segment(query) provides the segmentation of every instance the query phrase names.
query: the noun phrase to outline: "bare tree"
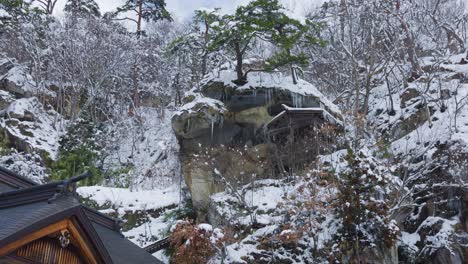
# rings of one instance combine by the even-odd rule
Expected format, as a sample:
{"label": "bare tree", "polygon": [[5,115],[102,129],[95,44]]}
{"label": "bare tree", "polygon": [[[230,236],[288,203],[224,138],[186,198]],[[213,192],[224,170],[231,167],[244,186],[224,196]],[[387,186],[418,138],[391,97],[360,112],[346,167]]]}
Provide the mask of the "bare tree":
{"label": "bare tree", "polygon": [[36,1],[39,5],[45,12],[46,14],[51,15],[53,14],[56,4],[59,1],[57,0],[33,0],[33,2]]}

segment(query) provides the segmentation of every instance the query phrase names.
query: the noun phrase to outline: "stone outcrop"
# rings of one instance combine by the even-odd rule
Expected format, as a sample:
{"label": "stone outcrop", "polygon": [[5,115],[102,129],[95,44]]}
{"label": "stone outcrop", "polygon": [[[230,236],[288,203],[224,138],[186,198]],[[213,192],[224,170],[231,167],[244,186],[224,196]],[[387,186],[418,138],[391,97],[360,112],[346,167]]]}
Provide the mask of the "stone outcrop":
{"label": "stone outcrop", "polygon": [[34,90],[34,82],[31,75],[28,74],[26,68],[22,66],[15,66],[11,65],[11,62],[7,62],[4,67],[0,66],[0,68],[7,69],[9,70],[0,77],[0,89],[11,93],[20,98],[25,97],[29,97],[33,96]]}
{"label": "stone outcrop", "polygon": [[257,73],[249,75],[249,82],[242,86],[236,86],[230,81],[236,78],[233,70],[224,70],[215,74],[208,75],[200,89],[195,89],[187,93],[183,101],[185,103],[173,117],[172,126],[181,146],[181,157],[183,173],[187,184],[191,192],[194,206],[201,221],[205,217],[210,195],[216,192],[224,191],[226,186],[233,188],[256,179],[268,178],[273,175],[268,156],[273,152],[264,133],[265,124],[269,122],[284,109],[283,105],[297,108],[310,109],[323,108],[338,121],[341,117],[340,111],[321,94],[312,84],[302,81],[295,85],[288,79],[274,74]]}
{"label": "stone outcrop", "polygon": [[63,121],[58,113],[51,109],[46,109],[36,97],[13,100],[6,109],[2,110],[2,117],[0,120],[0,127],[6,135],[7,140],[6,144],[18,150],[29,153],[36,152],[47,154],[49,158],[56,159],[58,148],[58,141],[63,129]]}

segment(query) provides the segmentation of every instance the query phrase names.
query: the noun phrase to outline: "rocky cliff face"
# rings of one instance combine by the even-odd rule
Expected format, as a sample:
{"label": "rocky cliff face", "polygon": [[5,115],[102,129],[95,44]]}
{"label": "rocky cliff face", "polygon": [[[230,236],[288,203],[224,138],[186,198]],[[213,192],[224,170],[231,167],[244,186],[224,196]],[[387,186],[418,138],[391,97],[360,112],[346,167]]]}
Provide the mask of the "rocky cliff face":
{"label": "rocky cliff face", "polygon": [[230,80],[235,79],[232,68],[208,75],[200,89],[195,89],[186,94],[184,104],[172,119],[172,126],[181,146],[182,169],[187,184],[192,194],[193,203],[201,218],[205,218],[210,194],[223,191],[227,188],[236,188],[256,179],[270,178],[275,175],[274,166],[271,162],[274,151],[265,132],[265,125],[284,110],[284,105],[296,108],[307,109],[325,109],[327,114],[320,114],[318,118],[323,122],[333,122],[338,123],[341,116],[339,110],[322,95],[312,84],[302,81],[295,85],[287,79],[275,74],[258,73],[249,75],[249,82],[242,86],[235,86]]}
{"label": "rocky cliff face", "polygon": [[58,113],[54,110],[53,105],[49,103],[53,101],[55,94],[52,90],[44,89],[38,89],[26,66],[16,63],[15,60],[7,58],[0,58],[0,136],[1,140],[0,149],[2,156],[0,161],[2,165],[7,167],[23,175],[26,175],[36,181],[41,182],[47,177],[47,163],[57,158],[59,145],[59,138],[64,132],[67,121]]}
{"label": "rocky cliff face", "polygon": [[[411,83],[398,94],[393,95],[395,114],[389,115],[389,99],[385,92],[386,86],[377,87],[373,94],[371,112],[369,113],[371,125],[378,129],[377,137],[386,142],[386,148],[393,157],[408,193],[401,196],[399,202],[404,205],[393,212],[403,234],[399,243],[399,259],[406,262],[435,263],[465,263],[468,259],[467,241],[468,189],[466,185],[467,179],[466,169],[468,144],[466,134],[468,130],[466,98],[468,94],[467,78],[468,70],[463,54],[448,57],[440,64],[427,59],[424,66],[428,77],[419,79]],[[427,81],[430,77],[434,81]]]}

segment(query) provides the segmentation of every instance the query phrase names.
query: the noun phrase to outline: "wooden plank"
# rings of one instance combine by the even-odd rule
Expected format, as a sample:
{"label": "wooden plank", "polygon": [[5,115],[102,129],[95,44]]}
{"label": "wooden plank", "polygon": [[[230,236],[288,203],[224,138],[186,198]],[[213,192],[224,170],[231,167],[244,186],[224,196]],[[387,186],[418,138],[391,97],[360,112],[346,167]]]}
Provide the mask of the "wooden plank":
{"label": "wooden plank", "polygon": [[74,239],[75,238],[76,239],[78,243],[78,247],[82,250],[86,258],[87,262],[87,263],[91,263],[95,264],[98,263],[96,258],[93,253],[93,252],[84,238],[78,230],[73,221],[69,219],[67,219],[68,223],[68,227]]}

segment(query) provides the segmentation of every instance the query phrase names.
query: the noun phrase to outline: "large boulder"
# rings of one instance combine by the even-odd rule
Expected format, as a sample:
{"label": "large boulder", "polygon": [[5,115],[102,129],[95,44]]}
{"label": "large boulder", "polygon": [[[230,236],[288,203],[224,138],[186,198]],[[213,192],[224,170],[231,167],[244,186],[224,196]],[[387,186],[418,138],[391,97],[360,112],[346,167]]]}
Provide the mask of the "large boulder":
{"label": "large boulder", "polygon": [[403,91],[401,95],[400,96],[400,104],[402,108],[405,108],[408,104],[408,102],[417,97],[421,96],[421,94],[416,88],[412,88],[410,87]]}
{"label": "large boulder", "polygon": [[9,70],[14,67],[14,65],[12,61],[10,59],[6,58],[2,58],[1,60],[0,58],[0,76],[3,76],[8,73]]}
{"label": "large boulder", "polygon": [[193,204],[201,220],[205,217],[208,210],[210,194],[224,191],[227,185],[234,189],[240,185],[259,178],[265,178],[271,174],[267,157],[268,147],[265,143],[254,146],[242,146],[229,147],[222,145],[214,147],[207,147],[201,148],[195,153],[183,156],[182,163],[182,170],[187,184],[191,192]]}
{"label": "large boulder", "polygon": [[403,117],[399,120],[391,127],[390,134],[393,139],[397,139],[401,138],[410,133],[426,122],[427,122],[430,117],[426,108],[423,107],[416,110],[407,116]]}
{"label": "large boulder", "polygon": [[[273,153],[278,153],[269,144],[265,130],[266,125],[279,114],[285,110],[285,106],[304,109],[324,109],[331,118],[337,120],[342,118],[339,109],[325,98],[313,85],[301,79],[295,86],[290,79],[275,73],[250,73],[247,84],[239,86],[231,82],[235,79],[235,71],[228,68],[216,73],[210,74],[205,78],[200,88],[196,88],[187,93],[183,99],[184,105],[174,115],[172,119],[172,126],[181,146],[181,152],[182,170],[187,184],[191,192],[194,206],[198,213],[199,220],[203,220],[206,216],[206,212],[211,194],[225,190],[225,186],[235,186],[249,182],[253,179],[272,178],[275,169],[269,157]],[[313,154],[306,157],[313,158]],[[281,153],[282,158],[286,153]]]}
{"label": "large boulder", "polygon": [[23,66],[18,66],[18,65],[9,69],[7,73],[0,77],[0,89],[14,94],[18,97],[30,97],[34,95],[35,88],[35,83],[32,77],[28,72],[27,68]]}
{"label": "large boulder", "polygon": [[8,107],[15,99],[15,98],[11,93],[1,90],[0,91],[0,110],[2,110]]}

